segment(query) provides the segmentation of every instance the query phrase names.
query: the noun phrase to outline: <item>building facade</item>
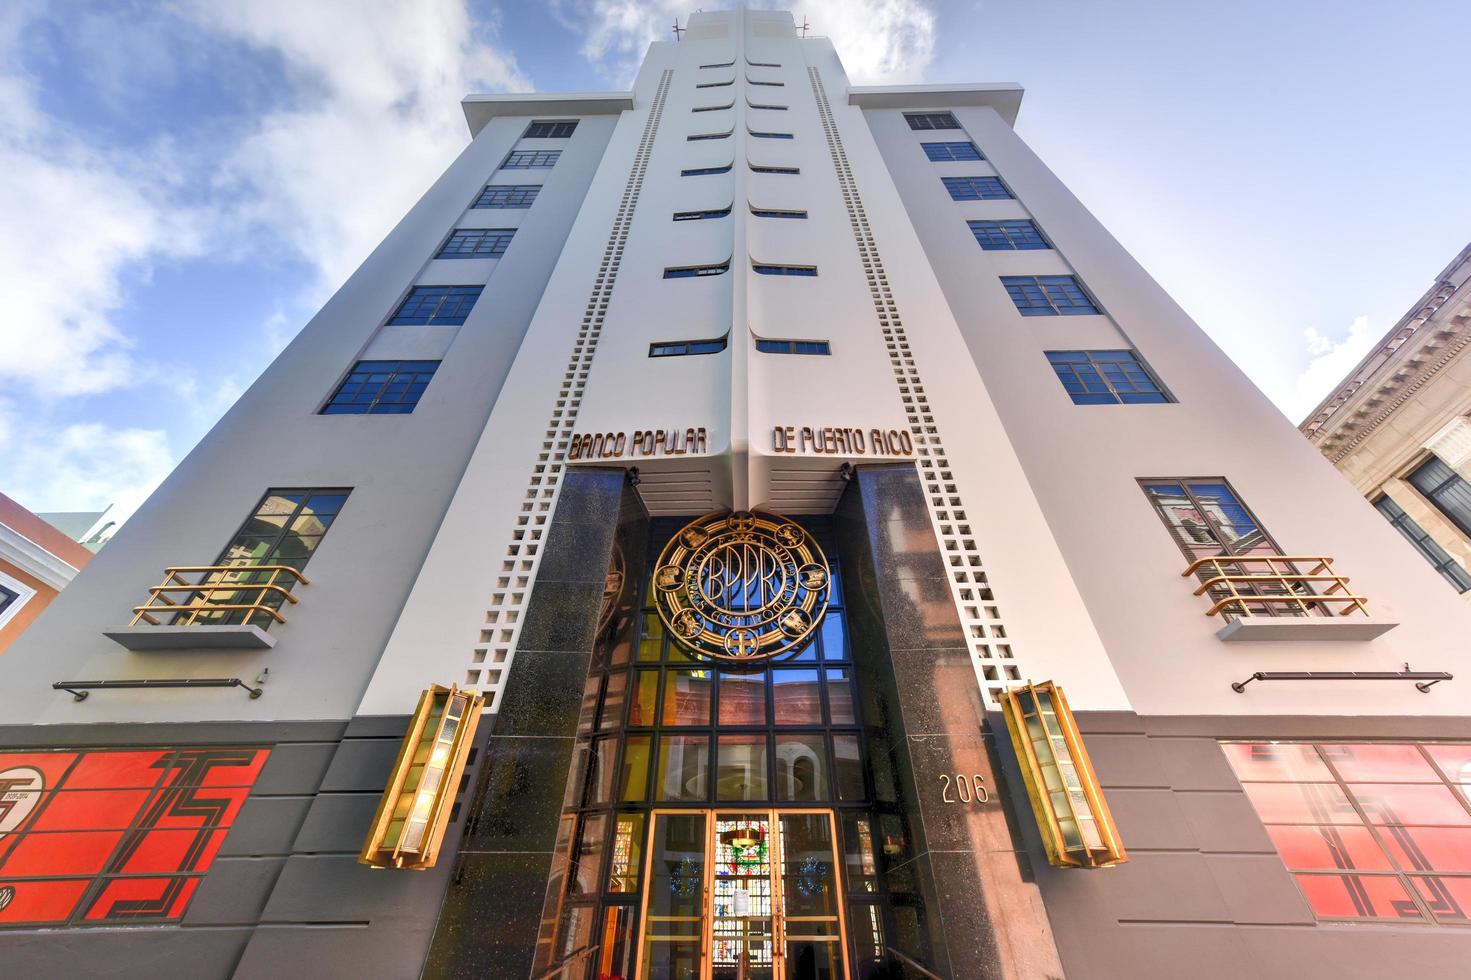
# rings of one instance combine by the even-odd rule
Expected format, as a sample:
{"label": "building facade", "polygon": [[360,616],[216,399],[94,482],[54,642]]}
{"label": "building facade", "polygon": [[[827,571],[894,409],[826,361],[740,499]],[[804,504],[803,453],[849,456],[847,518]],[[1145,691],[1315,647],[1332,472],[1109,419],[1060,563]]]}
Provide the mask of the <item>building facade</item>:
{"label": "building facade", "polygon": [[0,494],[0,655],[8,648],[88,562],[93,554],[89,549],[10,498]]}
{"label": "building facade", "polygon": [[470,145],[0,666],[0,960],[19,973],[269,977],[1295,977],[1398,971],[1457,977],[1471,948],[1471,688],[1458,679],[1471,614],[1085,210],[1012,130],[1023,92],[1016,85],[853,87],[827,39],[800,36],[785,12],[696,13],[679,41],[652,45],[630,92],[466,98]]}
{"label": "building facade", "polygon": [[1300,426],[1301,431],[1405,537],[1411,546],[1467,601],[1471,601],[1471,428],[1471,361],[1464,354],[1471,337],[1471,254],[1469,245],[1445,268],[1422,297]]}

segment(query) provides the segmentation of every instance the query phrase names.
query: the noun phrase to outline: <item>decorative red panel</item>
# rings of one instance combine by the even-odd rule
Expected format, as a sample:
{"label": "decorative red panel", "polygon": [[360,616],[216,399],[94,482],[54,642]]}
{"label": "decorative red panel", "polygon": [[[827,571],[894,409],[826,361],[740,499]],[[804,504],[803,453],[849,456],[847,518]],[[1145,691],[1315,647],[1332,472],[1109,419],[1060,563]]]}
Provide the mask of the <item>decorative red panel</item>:
{"label": "decorative red panel", "polygon": [[177,921],[182,915],[260,773],[270,751],[262,748],[172,748],[0,753],[0,926]]}

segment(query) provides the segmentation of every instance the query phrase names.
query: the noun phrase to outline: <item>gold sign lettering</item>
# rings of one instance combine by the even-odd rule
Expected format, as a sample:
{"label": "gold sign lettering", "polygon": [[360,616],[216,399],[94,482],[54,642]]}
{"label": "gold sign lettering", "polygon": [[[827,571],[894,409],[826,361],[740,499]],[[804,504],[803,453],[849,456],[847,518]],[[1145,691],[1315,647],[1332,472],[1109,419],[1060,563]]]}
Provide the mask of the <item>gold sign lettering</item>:
{"label": "gold sign lettering", "polygon": [[675,456],[708,453],[708,437],[706,428],[636,430],[632,432],[608,432],[575,434],[571,438],[566,457],[568,461],[577,461],[631,457]]}
{"label": "gold sign lettering", "polygon": [[[982,804],[990,802],[990,795],[983,776],[978,773],[968,775],[961,773],[950,774],[942,773],[939,777],[942,789],[942,802],[965,804],[973,803]],[[955,796],[951,796],[952,786]]]}

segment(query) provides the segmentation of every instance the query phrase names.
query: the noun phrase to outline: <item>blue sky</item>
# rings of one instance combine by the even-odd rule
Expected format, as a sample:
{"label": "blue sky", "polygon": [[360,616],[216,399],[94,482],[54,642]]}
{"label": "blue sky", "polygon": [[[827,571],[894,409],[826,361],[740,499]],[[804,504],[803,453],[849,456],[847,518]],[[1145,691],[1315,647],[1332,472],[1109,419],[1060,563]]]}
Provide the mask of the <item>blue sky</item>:
{"label": "blue sky", "polygon": [[[114,500],[128,513],[190,448],[391,227],[468,140],[457,99],[467,91],[623,88],[648,40],[668,38],[686,3],[589,0],[519,3],[454,0],[170,0],[164,3],[7,0],[0,8],[0,251],[0,489],[36,510],[98,508]],[[856,82],[1018,81],[1028,89],[1017,128],[1086,204],[1295,422],[1415,301],[1471,235],[1471,130],[1460,124],[1464,60],[1444,53],[1444,36],[1465,12],[1454,0],[1393,3],[1094,0],[815,0],[789,5],[835,42]]]}

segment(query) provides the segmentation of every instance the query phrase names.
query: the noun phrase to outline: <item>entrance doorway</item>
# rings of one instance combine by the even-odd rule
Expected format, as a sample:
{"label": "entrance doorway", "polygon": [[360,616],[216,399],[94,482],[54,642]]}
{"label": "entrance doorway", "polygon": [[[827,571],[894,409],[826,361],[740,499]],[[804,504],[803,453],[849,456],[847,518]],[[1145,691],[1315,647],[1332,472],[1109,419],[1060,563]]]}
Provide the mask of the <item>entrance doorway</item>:
{"label": "entrance doorway", "polygon": [[743,809],[722,810],[654,810],[648,850],[645,897],[639,940],[637,980],[832,980],[848,976],[846,936],[833,810]]}

